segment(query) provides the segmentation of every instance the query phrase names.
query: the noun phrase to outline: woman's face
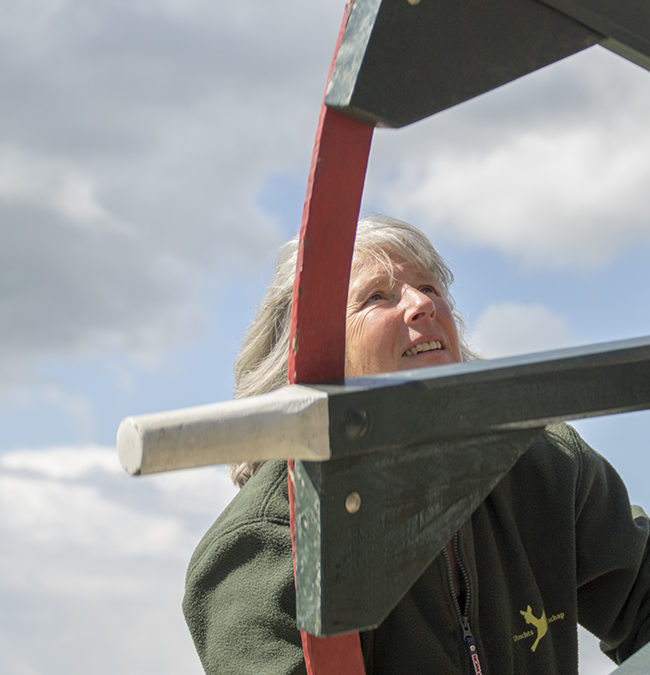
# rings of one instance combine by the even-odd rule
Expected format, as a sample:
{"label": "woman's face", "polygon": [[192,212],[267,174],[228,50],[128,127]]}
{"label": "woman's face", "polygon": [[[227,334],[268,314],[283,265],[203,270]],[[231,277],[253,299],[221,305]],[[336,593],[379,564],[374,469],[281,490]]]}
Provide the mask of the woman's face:
{"label": "woman's face", "polygon": [[456,324],[447,303],[440,297],[433,274],[419,269],[408,263],[395,259],[392,273],[374,260],[363,258],[353,266],[347,306],[346,331],[346,353],[345,376],[351,377],[461,362]]}

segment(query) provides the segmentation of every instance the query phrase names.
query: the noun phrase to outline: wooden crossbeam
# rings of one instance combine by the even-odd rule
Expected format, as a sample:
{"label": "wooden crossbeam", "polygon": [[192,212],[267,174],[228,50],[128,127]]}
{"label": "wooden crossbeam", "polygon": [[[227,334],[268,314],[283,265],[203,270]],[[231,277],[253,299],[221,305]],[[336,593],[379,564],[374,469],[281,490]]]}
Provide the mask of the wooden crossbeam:
{"label": "wooden crossbeam", "polygon": [[328,105],[366,122],[392,127],[401,127],[479,95],[598,43],[646,68],[650,68],[650,3],[644,0],[519,0],[516,4],[509,0],[465,0],[461,2],[425,1],[355,0],[325,100]]}
{"label": "wooden crossbeam", "polygon": [[[338,457],[353,457],[418,443],[457,439],[508,430],[536,427],[552,422],[650,408],[650,337],[528,355],[350,379],[340,384],[292,385],[268,394],[187,409],[126,418],[118,428],[117,445],[123,467],[134,475],[246,460],[293,459],[320,461]],[[436,414],[423,415],[421,410],[436,410]]]}
{"label": "wooden crossbeam", "polygon": [[[350,379],[340,384],[294,385],[265,395],[167,413],[129,418],[119,427],[118,448],[123,465],[133,473],[145,473],[220,462],[292,458],[306,460],[295,464],[296,516],[297,614],[298,627],[320,637],[378,626],[441,548],[512,466],[545,423],[650,408],[650,337],[565,350]],[[422,523],[417,535],[403,530],[404,520]],[[398,495],[384,493],[395,485],[408,486]],[[345,506],[352,497],[365,505],[363,509]],[[399,515],[387,508],[386,503],[401,503]]]}

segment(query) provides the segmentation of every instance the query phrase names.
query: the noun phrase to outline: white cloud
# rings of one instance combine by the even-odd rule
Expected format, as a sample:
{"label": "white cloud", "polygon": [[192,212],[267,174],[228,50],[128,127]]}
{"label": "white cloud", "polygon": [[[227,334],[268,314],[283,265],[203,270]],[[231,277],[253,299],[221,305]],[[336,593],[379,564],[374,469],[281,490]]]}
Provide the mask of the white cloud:
{"label": "white cloud", "polygon": [[[87,446],[14,451],[0,455],[0,536],[4,542],[0,556],[0,635],[13,637],[2,641],[3,672],[10,674],[34,673],[201,672],[180,608],[186,566],[198,540],[234,493],[223,468],[197,470],[137,479],[130,478],[119,467],[115,449]],[[29,647],[37,639],[38,649]]]}
{"label": "white cloud", "polygon": [[604,50],[593,49],[553,65],[406,130],[375,137],[375,160],[381,168],[371,169],[373,198],[396,213],[420,224],[437,238],[495,249],[523,265],[541,268],[593,267],[613,261],[624,249],[650,242],[650,214],[647,203],[647,186],[650,182],[650,133],[646,121],[650,98],[650,77],[647,72]]}
{"label": "white cloud", "polygon": [[515,302],[503,302],[490,305],[481,313],[469,334],[469,342],[476,351],[485,358],[494,358],[575,346],[580,343],[573,335],[566,319],[540,304],[529,305]]}
{"label": "white cloud", "polygon": [[98,446],[68,447],[63,446],[38,449],[20,449],[0,454],[0,467],[5,471],[15,473],[26,473],[33,476],[39,476],[44,480],[79,480],[96,471],[112,474],[121,474],[115,450]]}
{"label": "white cloud", "polygon": [[437,220],[453,224],[453,234],[464,242],[492,246],[527,263],[552,266],[573,264],[592,265],[611,260],[621,249],[639,239],[650,241],[650,216],[647,205],[647,186],[650,182],[650,134],[645,127],[638,130],[633,145],[614,130],[593,127],[543,133],[524,131],[478,155],[473,153],[436,156],[428,165],[422,179],[410,194],[414,206],[424,212],[435,213]]}

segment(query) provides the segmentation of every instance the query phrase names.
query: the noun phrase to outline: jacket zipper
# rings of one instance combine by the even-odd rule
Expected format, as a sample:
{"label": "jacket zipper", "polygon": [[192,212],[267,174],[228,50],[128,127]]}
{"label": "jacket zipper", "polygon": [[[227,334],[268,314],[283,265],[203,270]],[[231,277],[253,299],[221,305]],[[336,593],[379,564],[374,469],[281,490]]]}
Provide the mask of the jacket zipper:
{"label": "jacket zipper", "polygon": [[447,550],[443,547],[443,552],[447,567],[449,585],[452,597],[463,633],[463,638],[471,666],[471,671],[472,675],[482,675],[483,673],[478,655],[478,651],[475,639],[471,630],[469,619],[469,611],[471,596],[471,588],[469,576],[461,560],[459,548],[458,533],[453,536],[453,550],[457,565],[463,580],[465,597],[464,608],[461,608],[454,588],[452,566]]}

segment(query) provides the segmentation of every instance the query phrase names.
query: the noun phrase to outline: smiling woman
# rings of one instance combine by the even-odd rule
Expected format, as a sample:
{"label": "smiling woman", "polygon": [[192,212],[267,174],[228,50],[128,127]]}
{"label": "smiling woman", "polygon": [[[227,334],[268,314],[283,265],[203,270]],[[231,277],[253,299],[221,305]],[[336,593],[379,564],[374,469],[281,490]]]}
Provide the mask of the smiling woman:
{"label": "smiling woman", "polygon": [[[359,305],[361,294],[377,292],[373,284],[381,279],[392,288],[395,282],[394,277],[399,265],[407,265],[418,289],[430,284],[435,290],[436,304],[446,316],[444,326],[451,334],[444,336],[445,361],[439,353],[437,363],[470,360],[476,357],[465,340],[463,318],[457,310],[450,289],[454,275],[424,234],[416,228],[397,219],[381,215],[377,215],[359,220],[356,233],[348,311],[348,352],[346,376],[361,375],[360,368],[372,365],[356,363],[363,355],[355,349],[355,333],[363,315],[372,314],[373,320],[377,312],[365,312]],[[291,302],[298,250],[298,238],[294,237],[280,250],[273,280],[244,338],[241,350],[235,362],[235,398],[265,393],[280,388],[287,383]],[[393,358],[389,364],[376,345],[368,344],[364,360],[374,354],[379,359],[366,374],[419,367],[413,359]],[[421,343],[442,337],[435,332],[440,329],[419,318],[406,337],[402,352]],[[258,463],[245,462],[232,467],[233,481],[241,487],[259,467]],[[449,347],[447,338],[457,343]]]}
{"label": "smiling woman", "polygon": [[361,257],[353,267],[348,300],[346,326],[346,376],[358,376],[460,362],[460,349],[456,325],[450,309],[438,290],[439,283],[432,271],[422,269],[407,261],[392,258],[390,267]]}
{"label": "smiling woman", "polygon": [[[609,655],[619,663],[650,640],[650,567],[647,516],[631,509],[625,487],[616,472],[567,425],[559,424],[541,430],[508,473],[423,571],[420,577],[379,625],[360,634],[363,662],[368,673],[577,673],[577,620],[606,643]],[[233,468],[233,478],[243,488],[202,539],[189,564],[183,610],[206,673],[305,673],[305,662],[297,625],[286,461],[269,461],[263,464],[242,463]],[[380,217],[359,222],[353,260],[346,321],[346,377],[454,363],[473,357],[464,340],[461,322],[449,291],[452,275],[426,237],[416,229],[397,220]],[[236,365],[237,396],[268,392],[286,383],[291,293],[296,266],[297,240],[283,247],[275,278],[248,333]],[[434,452],[421,462],[452,486],[455,480]],[[490,440],[500,448],[505,439],[496,433]],[[489,463],[486,445],[482,444],[481,464]],[[391,496],[391,479],[381,482]],[[446,414],[423,409],[417,414]],[[414,525],[412,537],[423,536]],[[467,408],[467,418],[477,411]]]}

